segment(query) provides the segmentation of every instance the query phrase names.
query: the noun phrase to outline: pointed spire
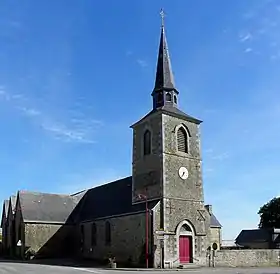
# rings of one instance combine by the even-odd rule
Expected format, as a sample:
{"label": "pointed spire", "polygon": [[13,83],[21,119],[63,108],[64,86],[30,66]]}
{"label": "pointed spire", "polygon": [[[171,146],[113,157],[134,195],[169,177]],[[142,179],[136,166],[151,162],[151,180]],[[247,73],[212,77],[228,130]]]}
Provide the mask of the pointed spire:
{"label": "pointed spire", "polygon": [[155,83],[154,92],[162,90],[175,90],[175,86],[174,79],[171,67],[171,63],[168,51],[167,41],[166,39],[164,23],[164,17],[165,15],[163,10],[161,8],[161,12],[160,12],[162,20],[161,27],[161,33],[157,65],[156,78]]}

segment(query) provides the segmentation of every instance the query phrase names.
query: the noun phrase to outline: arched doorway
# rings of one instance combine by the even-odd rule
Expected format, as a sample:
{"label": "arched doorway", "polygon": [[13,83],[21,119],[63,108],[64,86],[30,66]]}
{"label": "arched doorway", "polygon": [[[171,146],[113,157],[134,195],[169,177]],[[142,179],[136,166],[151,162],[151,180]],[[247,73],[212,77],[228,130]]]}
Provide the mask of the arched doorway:
{"label": "arched doorway", "polygon": [[178,252],[179,262],[182,264],[188,263],[192,263],[193,261],[194,252],[193,247],[194,236],[194,232],[191,226],[187,221],[183,221],[178,227],[177,233],[178,245]]}

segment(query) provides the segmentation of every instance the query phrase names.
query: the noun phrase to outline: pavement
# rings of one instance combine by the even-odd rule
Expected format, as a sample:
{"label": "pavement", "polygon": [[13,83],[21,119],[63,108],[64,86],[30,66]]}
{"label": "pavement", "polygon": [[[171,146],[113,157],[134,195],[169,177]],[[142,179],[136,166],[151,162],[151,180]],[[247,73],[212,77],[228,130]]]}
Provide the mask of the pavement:
{"label": "pavement", "polygon": [[[109,269],[82,267],[78,267],[60,266],[54,265],[32,264],[25,263],[5,262],[0,262],[0,274],[18,274],[16,273],[25,274],[29,273],[48,274],[82,274],[91,273],[100,274],[105,273],[103,274],[116,273],[114,274],[123,273],[137,273],[141,272],[148,273],[158,273],[162,271],[153,269],[142,271],[143,270],[127,269]],[[212,273],[223,274],[280,274],[280,267],[275,268],[201,268],[197,269],[167,270],[161,270],[164,272],[172,274],[185,273],[208,274]]]}

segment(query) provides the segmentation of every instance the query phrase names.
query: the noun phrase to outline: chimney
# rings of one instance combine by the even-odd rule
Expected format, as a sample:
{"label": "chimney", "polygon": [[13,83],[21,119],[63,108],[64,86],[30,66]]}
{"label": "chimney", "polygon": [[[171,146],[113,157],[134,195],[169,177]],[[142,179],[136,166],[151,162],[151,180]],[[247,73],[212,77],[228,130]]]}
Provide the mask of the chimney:
{"label": "chimney", "polygon": [[205,207],[209,213],[211,216],[212,214],[212,205],[205,205]]}

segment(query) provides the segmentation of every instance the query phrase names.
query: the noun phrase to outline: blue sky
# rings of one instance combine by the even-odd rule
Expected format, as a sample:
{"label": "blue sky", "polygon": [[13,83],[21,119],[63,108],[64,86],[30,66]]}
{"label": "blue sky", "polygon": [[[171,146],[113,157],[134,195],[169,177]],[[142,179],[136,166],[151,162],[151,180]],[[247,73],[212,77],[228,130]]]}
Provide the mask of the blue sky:
{"label": "blue sky", "polygon": [[203,170],[206,202],[213,204],[213,210],[223,225],[223,237],[228,240],[235,238],[242,228],[255,228],[259,221],[257,213],[260,206],[273,197],[279,195],[279,161],[280,77],[280,2],[260,0],[213,1],[191,0],[172,1],[146,0],[137,1],[45,0],[2,0],[0,4],[0,122],[1,126],[0,147],[1,200],[15,193],[18,189],[70,193],[131,174],[132,132],[129,126],[149,111],[152,103],[150,94],[153,88],[160,29],[160,8],[164,7],[166,14],[166,30],[176,84],[180,94],[179,103],[182,110],[203,120],[202,129]]}

